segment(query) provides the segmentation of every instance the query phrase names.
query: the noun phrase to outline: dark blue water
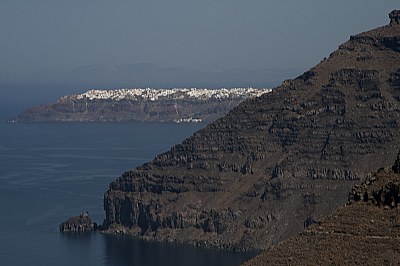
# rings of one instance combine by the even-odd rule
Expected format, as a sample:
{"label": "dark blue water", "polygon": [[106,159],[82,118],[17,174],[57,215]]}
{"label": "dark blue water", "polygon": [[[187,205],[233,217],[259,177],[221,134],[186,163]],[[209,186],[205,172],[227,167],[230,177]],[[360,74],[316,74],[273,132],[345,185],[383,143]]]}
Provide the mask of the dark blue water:
{"label": "dark blue water", "polygon": [[165,243],[146,242],[129,237],[104,235],[99,233],[79,234],[64,234],[58,232],[58,224],[66,219],[83,211],[88,211],[94,220],[101,224],[104,216],[102,200],[109,183],[125,171],[152,159],[158,153],[168,150],[170,146],[181,141],[203,125],[150,123],[150,124],[133,123],[119,124],[59,124],[55,123],[31,124],[8,124],[0,121],[0,265],[208,265],[238,265],[253,255],[202,249],[190,246]]}

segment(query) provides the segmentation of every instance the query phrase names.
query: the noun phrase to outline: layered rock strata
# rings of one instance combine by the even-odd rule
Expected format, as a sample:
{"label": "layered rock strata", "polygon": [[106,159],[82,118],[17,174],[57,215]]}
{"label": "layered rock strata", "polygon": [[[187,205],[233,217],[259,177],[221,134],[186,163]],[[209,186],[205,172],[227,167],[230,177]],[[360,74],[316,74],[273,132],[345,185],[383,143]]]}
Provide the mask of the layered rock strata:
{"label": "layered rock strata", "polygon": [[400,174],[398,170],[399,160],[391,169],[381,169],[360,185],[355,186],[350,194],[348,205],[341,208],[332,215],[322,221],[312,225],[297,237],[284,241],[273,247],[268,251],[245,263],[245,265],[326,265],[330,264],[341,265],[400,265],[400,210],[399,206],[400,200]]}
{"label": "layered rock strata", "polygon": [[242,250],[267,249],[278,242],[302,231],[306,225],[321,220],[347,201],[348,192],[356,184],[361,182],[368,173],[385,165],[388,160],[395,160],[400,142],[400,29],[397,12],[391,12],[391,24],[353,36],[326,59],[297,78],[285,82],[270,93],[245,101],[225,116],[210,124],[167,152],[159,155],[152,161],[125,173],[111,184],[104,197],[104,207],[106,214],[104,225],[110,233],[117,231],[137,235],[146,239],[184,242],[202,246]]}

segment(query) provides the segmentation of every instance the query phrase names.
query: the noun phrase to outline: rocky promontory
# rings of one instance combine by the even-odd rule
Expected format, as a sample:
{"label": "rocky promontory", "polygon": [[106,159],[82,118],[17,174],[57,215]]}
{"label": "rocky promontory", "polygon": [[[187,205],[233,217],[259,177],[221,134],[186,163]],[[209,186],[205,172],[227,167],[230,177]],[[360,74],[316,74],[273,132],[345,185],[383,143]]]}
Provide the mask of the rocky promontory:
{"label": "rocky promontory", "polygon": [[243,102],[223,117],[211,123],[165,153],[159,155],[152,161],[125,173],[111,184],[104,197],[104,207],[106,214],[104,225],[108,232],[124,232],[146,239],[182,242],[203,246],[239,250],[264,250],[302,231],[304,227],[331,214],[347,201],[348,193],[354,185],[361,183],[370,172],[385,166],[388,161],[394,161],[400,145],[400,29],[397,12],[391,12],[390,24],[354,36],[317,65],[295,79],[285,81],[271,92]]}
{"label": "rocky promontory", "polygon": [[178,123],[189,122],[210,122],[224,115],[230,110],[246,99],[256,97],[262,94],[270,91],[270,89],[238,88],[224,89],[208,89],[186,88],[164,89],[137,88],[135,89],[91,90],[77,95],[68,95],[61,98],[55,103],[35,106],[23,112],[17,117],[9,121],[14,122],[124,122],[128,121],[141,122],[174,122]]}

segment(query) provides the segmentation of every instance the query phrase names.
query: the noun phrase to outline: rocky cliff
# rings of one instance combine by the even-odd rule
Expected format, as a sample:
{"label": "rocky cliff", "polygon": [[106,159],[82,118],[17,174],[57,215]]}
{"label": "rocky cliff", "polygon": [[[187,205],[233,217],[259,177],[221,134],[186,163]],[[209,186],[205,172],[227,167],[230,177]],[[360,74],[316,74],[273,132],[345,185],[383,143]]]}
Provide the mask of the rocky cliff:
{"label": "rocky cliff", "polygon": [[109,232],[119,232],[137,235],[149,239],[184,242],[204,246],[239,250],[266,249],[280,241],[301,232],[306,224],[321,220],[347,201],[348,192],[354,185],[361,182],[369,172],[386,165],[388,160],[395,160],[400,142],[400,26],[398,22],[398,12],[391,12],[391,24],[353,36],[319,64],[295,79],[286,81],[271,92],[254,99],[247,100],[218,120],[210,124],[167,152],[159,155],[152,161],[125,173],[111,184],[104,197],[104,207],[106,214],[104,225]]}
{"label": "rocky cliff", "polygon": [[280,243],[246,263],[245,265],[371,265],[400,265],[400,248],[399,244],[400,234],[400,210],[399,206],[400,200],[400,162],[399,157],[392,169],[381,169],[360,185],[356,185],[352,190],[347,204],[325,219],[310,226],[298,236]]}
{"label": "rocky cliff", "polygon": [[211,122],[224,115],[230,110],[246,99],[255,97],[270,91],[270,89],[236,88],[226,89],[198,89],[194,88],[156,89],[138,89],[92,90],[76,95],[68,95],[63,97],[53,104],[46,104],[35,106],[23,112],[16,118],[9,121],[14,122],[124,122],[128,121],[145,122]]}

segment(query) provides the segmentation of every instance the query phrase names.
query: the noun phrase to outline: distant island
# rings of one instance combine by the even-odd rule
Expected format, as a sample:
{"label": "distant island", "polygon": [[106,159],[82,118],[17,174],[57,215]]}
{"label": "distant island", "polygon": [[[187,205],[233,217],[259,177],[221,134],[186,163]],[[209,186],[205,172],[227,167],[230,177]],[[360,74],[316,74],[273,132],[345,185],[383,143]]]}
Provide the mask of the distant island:
{"label": "distant island", "polygon": [[61,98],[55,103],[35,106],[23,112],[18,116],[10,120],[11,123],[24,122],[125,122],[129,121],[140,122],[164,122],[187,123],[209,122],[221,117],[236,106],[245,99],[257,97],[263,94],[271,91],[271,89],[257,89],[249,87],[249,88],[212,89],[202,88],[179,88],[165,89],[141,88],[106,90],[90,90],[84,93],[75,95],[68,95]]}

